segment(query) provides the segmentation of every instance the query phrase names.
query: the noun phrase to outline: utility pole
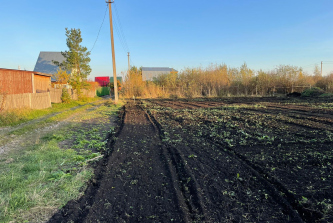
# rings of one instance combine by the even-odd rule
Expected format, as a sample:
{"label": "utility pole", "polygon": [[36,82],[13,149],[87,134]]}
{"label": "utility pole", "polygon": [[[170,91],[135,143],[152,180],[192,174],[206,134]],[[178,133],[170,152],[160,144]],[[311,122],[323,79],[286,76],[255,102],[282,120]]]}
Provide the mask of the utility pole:
{"label": "utility pole", "polygon": [[130,69],[130,54],[128,51],[128,73],[129,87],[129,91],[131,94],[131,84]]}
{"label": "utility pole", "polygon": [[128,51],[128,72],[130,72],[130,53]]}
{"label": "utility pole", "polygon": [[321,61],[321,77],[322,75],[322,69],[323,61]]}
{"label": "utility pole", "polygon": [[111,4],[115,2],[111,0],[109,0],[105,2],[109,4],[109,8],[110,26],[111,41],[112,53],[112,57],[113,69],[114,85],[115,103],[116,105],[118,102],[118,89],[117,82],[116,69],[115,56],[114,43],[113,28],[112,17],[112,13]]}

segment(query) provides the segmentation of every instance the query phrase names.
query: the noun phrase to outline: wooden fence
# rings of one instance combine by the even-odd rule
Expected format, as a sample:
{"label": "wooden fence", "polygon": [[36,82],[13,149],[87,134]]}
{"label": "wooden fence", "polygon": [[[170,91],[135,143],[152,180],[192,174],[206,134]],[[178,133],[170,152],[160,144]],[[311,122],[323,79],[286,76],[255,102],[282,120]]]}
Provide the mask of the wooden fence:
{"label": "wooden fence", "polygon": [[[57,89],[53,88],[50,90],[51,102],[54,103],[61,103],[62,101],[61,102],[62,89]],[[82,95],[92,98],[96,96],[96,91],[94,90],[87,90],[83,89],[82,91]],[[78,98],[78,96],[75,90],[71,89],[67,89],[67,90],[69,94],[71,99],[73,100],[77,100]]]}
{"label": "wooden fence", "polygon": [[[28,108],[35,109],[42,109],[51,107],[51,101],[50,94],[51,93],[48,92],[44,93],[30,93],[20,94],[6,95],[5,97],[3,109],[5,110],[12,109]],[[1,95],[0,97],[0,101],[2,104],[4,95]]]}
{"label": "wooden fence", "polygon": [[60,103],[62,102],[61,97],[62,93],[62,89],[59,89],[51,88],[50,92],[51,102],[54,103]]}
{"label": "wooden fence", "polygon": [[[17,109],[24,108],[39,109],[43,109],[51,107],[51,103],[61,103],[62,89],[51,89],[50,92],[38,93],[34,93],[14,94],[6,95],[0,94],[0,110]],[[82,90],[82,94],[87,97],[96,97],[96,90]],[[72,100],[77,100],[78,97],[75,91],[71,89],[67,89],[70,96]]]}

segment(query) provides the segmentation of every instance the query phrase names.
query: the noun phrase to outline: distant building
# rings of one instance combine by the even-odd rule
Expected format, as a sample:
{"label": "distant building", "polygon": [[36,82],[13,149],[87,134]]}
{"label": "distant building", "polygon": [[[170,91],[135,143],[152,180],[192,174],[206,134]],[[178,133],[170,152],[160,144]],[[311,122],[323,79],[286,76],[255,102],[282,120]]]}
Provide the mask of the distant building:
{"label": "distant building", "polygon": [[164,67],[142,67],[142,79],[145,81],[151,81],[155,78],[163,74],[171,74],[169,73],[174,72],[178,73],[178,71],[173,69],[174,68]]}
{"label": "distant building", "polygon": [[[120,76],[115,77],[117,78],[117,82],[118,80],[121,84],[122,82],[122,77]],[[112,76],[110,79],[110,83],[113,83],[114,82],[114,78]]]}
{"label": "distant building", "polygon": [[[35,66],[34,71],[43,73],[52,74],[52,75],[56,73],[58,69],[58,66],[53,63],[52,61],[57,61],[61,63],[64,61],[65,61],[65,57],[60,53],[62,52],[50,52],[42,51],[40,53]],[[52,77],[51,80],[53,82],[57,81]]]}
{"label": "distant building", "polygon": [[102,77],[95,77],[95,82],[98,82],[101,87],[106,87],[110,82],[110,77],[106,76]]}

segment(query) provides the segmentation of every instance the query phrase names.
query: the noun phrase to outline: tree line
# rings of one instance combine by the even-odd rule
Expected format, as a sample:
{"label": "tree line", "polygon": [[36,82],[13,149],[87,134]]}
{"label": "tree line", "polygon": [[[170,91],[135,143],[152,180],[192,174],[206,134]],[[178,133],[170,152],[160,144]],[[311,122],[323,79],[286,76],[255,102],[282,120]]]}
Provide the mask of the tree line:
{"label": "tree line", "polygon": [[253,95],[264,96],[268,95],[285,94],[293,92],[301,92],[308,88],[318,87],[328,92],[333,92],[333,72],[326,76],[322,77],[318,66],[315,66],[312,74],[305,73],[301,67],[286,65],[279,65],[276,69],[268,71],[250,69],[245,62],[240,68],[229,67],[225,64],[217,65],[211,65],[206,68],[186,68],[179,73],[173,72],[156,77],[151,81],[142,81],[142,69],[133,66],[130,71],[126,74],[123,85],[122,94],[126,97],[195,97],[210,96],[214,97],[223,96],[241,95],[246,96]]}

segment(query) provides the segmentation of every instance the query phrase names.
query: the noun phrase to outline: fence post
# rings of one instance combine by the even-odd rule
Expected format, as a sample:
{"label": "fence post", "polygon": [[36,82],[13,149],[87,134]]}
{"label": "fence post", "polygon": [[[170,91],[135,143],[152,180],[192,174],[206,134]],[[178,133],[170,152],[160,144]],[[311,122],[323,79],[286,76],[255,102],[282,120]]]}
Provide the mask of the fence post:
{"label": "fence post", "polygon": [[29,108],[32,108],[32,93],[29,93]]}

